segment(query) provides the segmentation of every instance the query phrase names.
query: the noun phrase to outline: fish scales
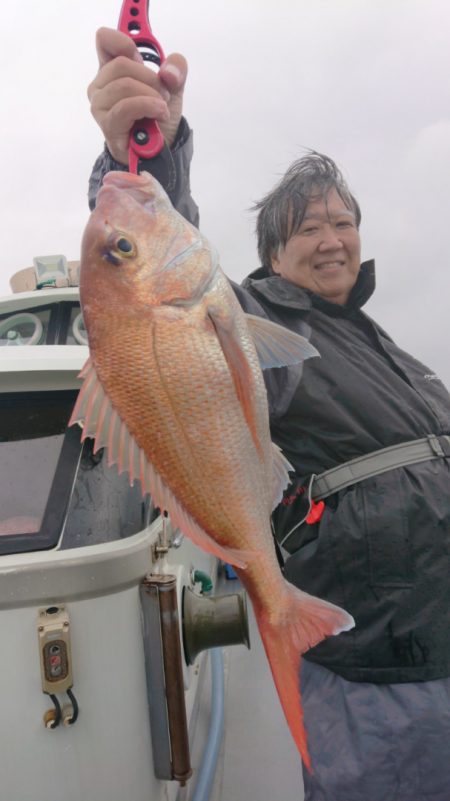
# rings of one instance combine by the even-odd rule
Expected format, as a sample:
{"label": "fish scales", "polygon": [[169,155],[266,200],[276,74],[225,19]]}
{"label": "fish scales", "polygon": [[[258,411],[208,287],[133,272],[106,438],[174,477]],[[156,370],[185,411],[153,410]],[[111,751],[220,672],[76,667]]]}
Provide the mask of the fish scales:
{"label": "fish scales", "polygon": [[348,630],[355,624],[350,615],[334,605],[306,594],[285,581],[279,568],[271,534],[270,513],[288,482],[288,465],[270,440],[267,400],[257,352],[265,368],[293,364],[317,354],[304,339],[268,321],[244,315],[207,241],[174,210],[163,190],[151,176],[115,172],[107,175],[85,232],[82,245],[80,295],[90,348],[90,361],[83,370],[84,381],[70,421],[84,426],[83,436],[96,437],[96,447],[107,446],[108,459],[141,479],[143,493],[152,492],[155,501],[201,547],[234,564],[251,600],[278,694],[290,729],[305,764],[310,766],[302,713],[299,681],[300,655],[327,636]]}
{"label": "fish scales", "polygon": [[[107,349],[91,345],[99,375],[114,406],[125,410],[121,417],[164,479],[170,480],[175,493],[185,506],[208,531],[217,529],[219,541],[226,541],[234,547],[239,546],[243,521],[257,533],[262,524],[266,529],[271,507],[266,503],[263,511],[253,500],[261,494],[260,487],[265,481],[265,464],[252,457],[252,443],[223,354],[212,332],[206,328],[193,336],[191,324],[183,324],[183,317],[199,314],[199,309],[181,312],[179,320],[166,322],[164,312],[155,314],[155,321],[146,326],[141,321],[139,339],[148,343],[138,351],[130,372],[129,362],[131,321],[123,320],[115,325]],[[188,352],[192,359],[180,358],[180,354]],[[267,500],[269,487],[262,497]],[[153,335],[147,335],[149,326]]]}

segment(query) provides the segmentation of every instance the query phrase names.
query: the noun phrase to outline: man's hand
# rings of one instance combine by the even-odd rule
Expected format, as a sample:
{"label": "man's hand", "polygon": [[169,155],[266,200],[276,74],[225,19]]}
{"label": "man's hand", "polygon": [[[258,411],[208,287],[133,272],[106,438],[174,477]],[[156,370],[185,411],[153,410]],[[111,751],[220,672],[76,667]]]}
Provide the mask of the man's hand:
{"label": "man's hand", "polygon": [[183,93],[187,74],[187,62],[181,54],[172,54],[163,62],[157,74],[147,67],[133,41],[123,33],[113,29],[101,28],[97,33],[96,44],[99,61],[99,70],[95,79],[88,87],[88,95],[91,105],[91,112],[103,132],[109,150],[114,159],[123,165],[128,165],[128,148],[130,131],[135,121],[144,117],[156,120],[169,147],[173,142],[177,132],[182,112]]}

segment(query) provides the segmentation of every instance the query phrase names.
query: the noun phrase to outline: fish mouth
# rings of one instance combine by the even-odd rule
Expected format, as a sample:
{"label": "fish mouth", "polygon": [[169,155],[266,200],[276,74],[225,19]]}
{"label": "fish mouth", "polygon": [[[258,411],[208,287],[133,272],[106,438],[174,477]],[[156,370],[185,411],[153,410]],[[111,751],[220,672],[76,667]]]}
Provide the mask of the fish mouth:
{"label": "fish mouth", "polygon": [[135,187],[146,188],[150,187],[159,184],[149,173],[135,174],[123,171],[109,171],[104,177],[103,182],[103,186],[115,186],[119,188],[126,189]]}
{"label": "fish mouth", "polygon": [[124,191],[148,211],[153,212],[155,205],[155,201],[160,200],[170,202],[164,190],[157,180],[148,173],[138,175],[131,173],[120,171],[106,173],[102,186],[98,193],[96,207],[104,202],[105,198],[118,198]]}

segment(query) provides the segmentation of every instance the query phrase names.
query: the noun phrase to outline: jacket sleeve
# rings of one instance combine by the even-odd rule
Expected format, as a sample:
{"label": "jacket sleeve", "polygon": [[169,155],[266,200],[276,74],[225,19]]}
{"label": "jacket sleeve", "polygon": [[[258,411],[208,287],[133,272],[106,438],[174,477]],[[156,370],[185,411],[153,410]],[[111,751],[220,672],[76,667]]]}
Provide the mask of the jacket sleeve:
{"label": "jacket sleeve", "polygon": [[[186,120],[182,117],[175,141],[170,149],[166,144],[158,156],[153,159],[139,161],[139,172],[148,171],[159,181],[167,193],[175,208],[190,222],[198,227],[199,219],[198,208],[191,195],[190,186],[190,164],[193,153],[193,136]],[[126,171],[127,167],[115,161],[105,144],[104,152],[96,159],[89,182],[89,206],[91,210],[95,207],[96,197],[106,173],[110,171]]]}

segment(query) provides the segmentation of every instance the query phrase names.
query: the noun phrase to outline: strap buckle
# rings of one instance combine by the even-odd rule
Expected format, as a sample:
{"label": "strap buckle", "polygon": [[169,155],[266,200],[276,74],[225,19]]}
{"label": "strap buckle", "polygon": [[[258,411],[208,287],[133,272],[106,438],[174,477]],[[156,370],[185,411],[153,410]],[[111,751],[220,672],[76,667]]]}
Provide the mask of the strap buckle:
{"label": "strap buckle", "polygon": [[438,457],[445,458],[450,457],[450,436],[446,435],[439,436],[432,434],[427,436],[430,447],[434,454]]}

